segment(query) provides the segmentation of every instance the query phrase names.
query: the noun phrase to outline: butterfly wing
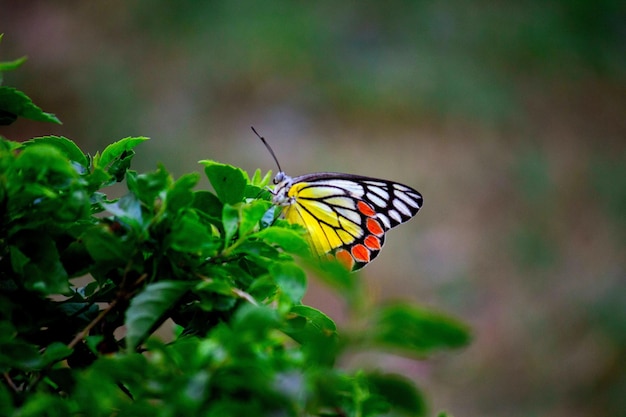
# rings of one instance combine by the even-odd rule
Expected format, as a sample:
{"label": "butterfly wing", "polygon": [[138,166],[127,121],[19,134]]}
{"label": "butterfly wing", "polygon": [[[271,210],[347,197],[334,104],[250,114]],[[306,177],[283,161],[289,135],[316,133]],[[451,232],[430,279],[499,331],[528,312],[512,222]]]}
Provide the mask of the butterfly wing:
{"label": "butterfly wing", "polygon": [[332,254],[352,270],[360,269],[376,257],[383,246],[386,231],[412,218],[422,206],[423,199],[420,193],[408,186],[390,181],[361,176],[337,173],[316,173],[293,178],[287,193],[289,203],[284,206],[283,217],[290,222],[302,225],[307,229],[311,246],[318,255]]}

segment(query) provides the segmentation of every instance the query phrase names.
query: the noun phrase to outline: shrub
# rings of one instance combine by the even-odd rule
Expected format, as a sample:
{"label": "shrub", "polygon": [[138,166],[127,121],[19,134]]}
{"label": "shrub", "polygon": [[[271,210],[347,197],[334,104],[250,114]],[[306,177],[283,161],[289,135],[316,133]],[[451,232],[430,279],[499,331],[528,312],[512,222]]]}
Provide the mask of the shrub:
{"label": "shrub", "polygon": [[[409,378],[375,369],[346,370],[337,365],[342,354],[365,349],[380,349],[421,359],[435,350],[464,346],[470,338],[466,326],[451,317],[402,302],[364,309],[359,280],[338,266],[312,260],[301,230],[279,219],[266,190],[271,175],[257,172],[251,178],[238,168],[207,160],[201,162],[214,191],[195,189],[201,175],[193,172],[174,179],[162,165],[152,172],[137,173],[129,168],[137,147],[147,138],[129,137],[114,143],[92,156],[84,153],[68,138],[48,135],[20,143],[0,138],[0,372],[0,415],[172,416],[187,415],[224,416],[329,416],[426,415],[423,397]],[[303,267],[314,270],[359,316],[360,325],[348,332],[339,332],[333,320],[320,311],[302,303],[308,281]],[[57,117],[38,108],[21,91],[0,85],[0,124],[10,124],[19,117],[58,123]],[[110,185],[124,183],[127,191],[120,199],[110,199],[106,193]],[[0,72],[17,68],[24,60],[0,63]],[[158,329],[174,329],[169,337],[154,337]]]}

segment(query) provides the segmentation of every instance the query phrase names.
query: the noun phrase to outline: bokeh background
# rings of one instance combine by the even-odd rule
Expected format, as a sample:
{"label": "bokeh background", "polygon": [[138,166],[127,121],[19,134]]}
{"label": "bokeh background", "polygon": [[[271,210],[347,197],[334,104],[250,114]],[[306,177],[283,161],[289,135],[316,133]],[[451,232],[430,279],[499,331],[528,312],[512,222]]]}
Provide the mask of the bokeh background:
{"label": "bokeh background", "polygon": [[[65,124],[57,126],[21,120],[0,133],[14,141],[47,134],[65,135],[93,154],[111,142],[135,134],[153,138],[140,146],[133,166],[138,170],[154,169],[159,161],[176,175],[200,170],[198,159],[215,159],[250,171],[275,169],[272,159],[249,129],[252,124],[269,139],[285,170],[292,175],[318,171],[342,171],[392,179],[414,186],[425,195],[425,207],[414,220],[390,233],[383,254],[361,274],[373,301],[407,299],[459,316],[473,326],[475,339],[470,348],[418,362],[377,355],[373,363],[408,374],[426,391],[433,414],[442,408],[457,416],[626,416],[626,2],[614,0],[559,0],[335,2],[142,0],[76,2],[0,0],[0,58],[7,60],[26,55],[30,58],[20,70],[6,74],[5,83],[22,89],[45,110],[56,114]],[[342,305],[326,290],[314,281],[307,302],[341,317]]]}

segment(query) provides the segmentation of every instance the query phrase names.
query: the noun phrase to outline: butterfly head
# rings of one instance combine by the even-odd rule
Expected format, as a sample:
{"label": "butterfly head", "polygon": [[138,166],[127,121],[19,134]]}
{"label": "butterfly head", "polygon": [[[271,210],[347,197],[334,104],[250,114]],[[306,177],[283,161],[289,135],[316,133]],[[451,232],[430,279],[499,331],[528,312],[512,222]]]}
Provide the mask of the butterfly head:
{"label": "butterfly head", "polygon": [[284,181],[287,176],[283,171],[277,173],[273,180],[274,185],[277,185]]}
{"label": "butterfly head", "polygon": [[271,192],[273,195],[272,201],[274,204],[283,206],[292,204],[292,197],[288,197],[288,192],[291,187],[293,183],[292,177],[288,176],[284,172],[280,171],[276,175],[273,180],[275,187]]}

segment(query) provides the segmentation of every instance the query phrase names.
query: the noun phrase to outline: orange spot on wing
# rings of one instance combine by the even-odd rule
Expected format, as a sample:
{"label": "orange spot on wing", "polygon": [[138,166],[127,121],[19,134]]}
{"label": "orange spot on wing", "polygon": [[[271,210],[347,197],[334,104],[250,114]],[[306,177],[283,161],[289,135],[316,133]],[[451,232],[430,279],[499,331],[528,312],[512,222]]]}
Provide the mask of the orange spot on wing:
{"label": "orange spot on wing", "polygon": [[375,236],[371,235],[368,235],[364,240],[365,246],[370,249],[373,250],[380,250],[381,248],[380,240]]}
{"label": "orange spot on wing", "polygon": [[366,263],[370,261],[370,250],[363,245],[361,244],[357,244],[351,248],[351,253],[355,260]]}
{"label": "orange spot on wing", "polygon": [[382,236],[384,233],[384,231],[380,224],[376,219],[372,218],[368,218],[366,224],[368,230],[373,234],[378,236]]}
{"label": "orange spot on wing", "polygon": [[373,217],[376,213],[372,207],[368,204],[362,201],[357,202],[357,206],[360,212],[366,216],[371,217]]}
{"label": "orange spot on wing", "polygon": [[335,254],[336,259],[345,266],[348,270],[352,270],[352,269],[354,265],[354,260],[352,256],[349,252],[343,249],[339,249]]}

